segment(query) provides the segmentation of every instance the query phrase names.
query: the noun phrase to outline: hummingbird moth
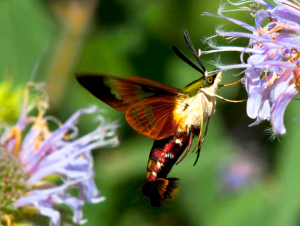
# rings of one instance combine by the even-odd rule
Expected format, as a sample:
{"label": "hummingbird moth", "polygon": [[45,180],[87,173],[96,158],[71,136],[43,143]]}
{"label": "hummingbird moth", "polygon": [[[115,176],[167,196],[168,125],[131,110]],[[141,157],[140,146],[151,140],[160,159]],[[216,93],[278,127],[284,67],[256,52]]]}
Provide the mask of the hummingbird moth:
{"label": "hummingbird moth", "polygon": [[[217,97],[227,100],[215,94],[217,89],[221,86],[220,83],[222,76],[222,72],[207,72],[197,53],[192,43],[186,30],[183,30],[184,38],[200,67],[197,66],[186,57],[173,45],[174,52],[185,62],[202,74],[200,78],[190,83],[182,89],[171,87],[145,78],[135,77],[118,78],[118,77],[95,74],[81,74],[77,76],[78,82],[95,96],[105,103],[117,110],[125,113],[125,117],[130,126],[138,132],[150,138],[154,139],[154,143],[150,153],[147,168],[146,182],[141,188],[141,193],[145,196],[149,197],[151,206],[160,207],[162,200],[171,200],[179,193],[178,178],[167,178],[167,176],[176,162],[179,163],[186,155],[190,149],[193,138],[198,136],[198,141],[196,147],[198,146],[196,163],[199,157],[200,149],[206,135],[208,126],[209,119],[215,111]],[[200,141],[203,131],[203,126],[207,121],[207,125],[202,140]],[[179,162],[178,160],[187,147],[187,151]]]}

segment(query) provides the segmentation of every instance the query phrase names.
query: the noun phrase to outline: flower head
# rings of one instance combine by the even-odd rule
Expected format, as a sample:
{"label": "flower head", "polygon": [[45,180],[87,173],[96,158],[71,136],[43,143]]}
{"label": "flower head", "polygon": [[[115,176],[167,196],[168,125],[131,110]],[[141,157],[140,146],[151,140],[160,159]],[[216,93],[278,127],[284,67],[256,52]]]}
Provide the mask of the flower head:
{"label": "flower head", "polygon": [[[241,64],[223,66],[221,65],[217,66],[222,70],[241,68],[245,68],[245,77],[240,81],[244,84],[249,97],[247,103],[247,113],[250,118],[257,120],[249,126],[257,125],[264,120],[270,120],[274,130],[280,134],[285,134],[286,130],[283,120],[285,110],[290,101],[300,92],[300,71],[299,67],[300,55],[300,4],[293,0],[273,0],[276,4],[274,6],[263,0],[243,1],[236,3],[230,3],[234,5],[242,5],[246,3],[253,3],[252,7],[242,7],[236,10],[244,11],[250,13],[254,18],[253,25],[231,18],[225,16],[221,13],[226,12],[224,6],[220,7],[217,15],[206,13],[206,15],[215,16],[222,18],[241,26],[250,32],[225,32],[217,29],[216,34],[228,40],[233,40],[240,37],[249,38],[249,45],[245,47],[233,46],[215,46],[211,41],[210,46],[215,49],[204,53],[227,51],[237,51],[241,52]],[[246,53],[251,54],[247,61],[243,63],[243,55]]]}
{"label": "flower head", "polygon": [[229,193],[234,192],[232,193],[238,192],[250,186],[256,182],[262,177],[265,170],[266,163],[264,162],[263,158],[258,158],[255,156],[248,153],[241,152],[230,155],[225,158],[221,160],[218,166],[218,172],[219,176],[217,182],[218,180],[220,191],[223,193]]}
{"label": "flower head", "polygon": [[[118,145],[118,140],[115,134],[116,124],[106,124],[102,117],[99,126],[93,131],[83,136],[78,138],[78,129],[76,125],[78,118],[83,114],[91,114],[97,112],[97,108],[93,107],[79,110],[74,114],[63,124],[53,117],[45,116],[45,112],[48,106],[47,98],[44,93],[37,95],[32,104],[29,103],[29,89],[26,88],[25,98],[19,119],[16,125],[12,127],[7,127],[5,132],[1,135],[0,164],[0,174],[2,182],[0,200],[0,211],[1,215],[8,214],[16,212],[20,209],[30,208],[41,214],[50,218],[50,225],[60,225],[60,213],[54,207],[60,204],[64,204],[73,210],[73,222],[80,224],[84,223],[82,211],[82,207],[85,202],[96,203],[103,201],[105,197],[99,197],[99,192],[95,185],[93,178],[94,176],[93,161],[91,150],[101,147],[114,146]],[[57,130],[51,131],[48,126],[49,120],[55,122],[58,126]],[[56,174],[61,180],[59,185],[48,178]],[[37,109],[38,115],[35,117],[29,117],[28,112],[32,109]],[[71,195],[68,191],[68,189],[78,189],[78,196]],[[41,85],[34,85],[35,88],[41,90]],[[26,136],[22,137],[26,128]]]}

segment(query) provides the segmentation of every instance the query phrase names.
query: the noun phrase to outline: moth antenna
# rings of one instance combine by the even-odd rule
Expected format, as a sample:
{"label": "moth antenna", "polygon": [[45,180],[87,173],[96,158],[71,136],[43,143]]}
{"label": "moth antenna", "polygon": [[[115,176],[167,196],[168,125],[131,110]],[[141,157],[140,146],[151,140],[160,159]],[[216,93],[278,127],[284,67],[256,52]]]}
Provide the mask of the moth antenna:
{"label": "moth antenna", "polygon": [[192,67],[196,70],[202,74],[204,74],[204,72],[197,66],[186,57],[177,47],[173,46],[172,47],[172,48],[175,54],[181,59]]}
{"label": "moth antenna", "polygon": [[188,46],[192,52],[196,60],[203,70],[205,72],[206,70],[197,53],[192,43],[187,31],[185,30],[187,29],[183,29],[183,32],[185,40]]}
{"label": "moth antenna", "polygon": [[214,93],[210,91],[205,89],[202,89],[200,90],[207,94],[211,96],[214,96],[224,100],[228,102],[238,103],[241,102],[247,101],[247,99],[239,100],[233,100],[227,99]]}

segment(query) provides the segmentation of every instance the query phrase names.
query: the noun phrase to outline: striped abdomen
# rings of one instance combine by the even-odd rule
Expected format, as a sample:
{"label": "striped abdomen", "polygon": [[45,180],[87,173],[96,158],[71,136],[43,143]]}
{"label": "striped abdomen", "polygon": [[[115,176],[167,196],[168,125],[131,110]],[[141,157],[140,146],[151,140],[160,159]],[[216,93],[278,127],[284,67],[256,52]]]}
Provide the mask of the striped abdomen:
{"label": "striped abdomen", "polygon": [[146,184],[141,187],[141,193],[145,196],[149,197],[151,206],[159,207],[162,201],[166,199],[173,199],[178,193],[179,188],[177,184],[178,178],[166,178],[168,174],[189,143],[189,134],[186,132],[181,132],[174,135],[168,138],[163,139],[154,141],[154,143],[150,153],[147,168]]}

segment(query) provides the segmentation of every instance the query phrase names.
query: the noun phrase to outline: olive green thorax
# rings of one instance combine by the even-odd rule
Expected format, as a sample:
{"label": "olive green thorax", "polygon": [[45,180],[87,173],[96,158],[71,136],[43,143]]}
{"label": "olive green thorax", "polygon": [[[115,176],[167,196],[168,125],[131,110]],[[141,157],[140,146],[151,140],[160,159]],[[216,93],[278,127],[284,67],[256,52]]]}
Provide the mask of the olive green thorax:
{"label": "olive green thorax", "polygon": [[207,77],[203,75],[198,79],[193,81],[187,85],[182,89],[183,92],[188,93],[190,97],[192,97],[196,95],[198,93],[199,89],[211,86],[212,85],[213,85],[216,74],[215,75],[209,76]]}

